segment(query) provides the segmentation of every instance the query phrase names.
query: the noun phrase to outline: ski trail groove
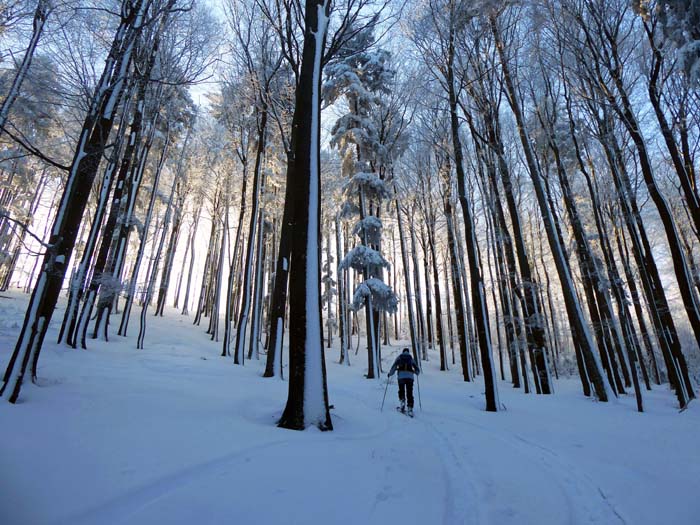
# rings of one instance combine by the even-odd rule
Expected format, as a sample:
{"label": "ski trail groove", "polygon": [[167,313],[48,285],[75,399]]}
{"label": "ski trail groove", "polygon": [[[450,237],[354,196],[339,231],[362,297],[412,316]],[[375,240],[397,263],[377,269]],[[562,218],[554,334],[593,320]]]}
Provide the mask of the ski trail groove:
{"label": "ski trail groove", "polygon": [[254,451],[262,451],[277,446],[289,443],[289,440],[278,440],[272,442],[244,449],[193,465],[161,477],[143,485],[132,489],[110,500],[53,522],[52,525],[80,525],[129,523],[129,519],[140,511],[173,491],[193,483],[204,476],[213,474],[240,457]]}
{"label": "ski trail groove", "polygon": [[[459,523],[466,523],[477,525],[485,522],[481,514],[481,510],[476,497],[477,491],[470,475],[450,441],[443,433],[439,431],[436,425],[423,417],[421,412],[420,420],[428,431],[439,443],[435,449],[441,462],[446,486],[445,505],[445,510],[442,521],[444,525],[455,525]],[[476,509],[471,514],[468,509]]]}
{"label": "ski trail groove", "polygon": [[[546,469],[550,474],[549,479],[555,482],[557,487],[563,495],[569,512],[568,521],[573,525],[586,522],[621,523],[626,525],[627,521],[602,490],[587,474],[570,462],[563,459],[554,451],[544,446],[526,439],[517,434],[507,434],[497,433],[493,429],[468,420],[447,415],[440,414],[444,419],[468,426],[489,439],[497,441],[516,452],[519,460],[524,460],[532,465],[527,466],[523,465],[516,467],[520,469]],[[603,502],[603,508],[608,510],[605,516],[601,515],[603,509],[597,503]],[[472,441],[476,441],[476,436],[472,433]],[[580,506],[581,502],[586,502],[586,506]]]}

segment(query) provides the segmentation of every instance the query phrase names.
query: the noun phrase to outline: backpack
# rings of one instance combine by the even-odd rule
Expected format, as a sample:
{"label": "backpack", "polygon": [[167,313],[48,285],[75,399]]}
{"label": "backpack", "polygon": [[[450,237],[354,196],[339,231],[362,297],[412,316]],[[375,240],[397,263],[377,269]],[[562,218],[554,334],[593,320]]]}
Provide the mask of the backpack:
{"label": "backpack", "polygon": [[413,359],[411,355],[407,353],[403,353],[399,356],[399,360],[397,366],[397,370],[402,371],[408,371],[413,372],[414,368]]}

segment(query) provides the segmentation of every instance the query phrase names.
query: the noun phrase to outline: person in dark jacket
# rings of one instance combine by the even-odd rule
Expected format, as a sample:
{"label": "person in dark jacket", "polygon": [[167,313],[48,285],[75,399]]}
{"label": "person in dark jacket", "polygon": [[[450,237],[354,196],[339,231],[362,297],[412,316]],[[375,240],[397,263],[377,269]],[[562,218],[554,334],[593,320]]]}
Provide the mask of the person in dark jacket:
{"label": "person in dark jacket", "polygon": [[406,406],[406,397],[408,404],[408,411],[409,415],[413,415],[413,409],[414,403],[413,390],[414,374],[419,374],[420,370],[417,364],[414,360],[408,348],[404,348],[402,352],[395,360],[387,376],[392,377],[395,372],[398,371],[398,391],[399,399],[401,404],[400,408],[401,412],[405,412]]}

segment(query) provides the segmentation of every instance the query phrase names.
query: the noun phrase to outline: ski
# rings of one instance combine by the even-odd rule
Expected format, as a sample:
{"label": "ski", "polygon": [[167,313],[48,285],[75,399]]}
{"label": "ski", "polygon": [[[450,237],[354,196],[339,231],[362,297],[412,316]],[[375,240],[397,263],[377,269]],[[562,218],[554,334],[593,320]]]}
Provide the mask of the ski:
{"label": "ski", "polygon": [[402,411],[400,406],[397,406],[396,409],[398,412],[403,414],[408,417],[412,418],[415,416],[407,411],[403,410]]}

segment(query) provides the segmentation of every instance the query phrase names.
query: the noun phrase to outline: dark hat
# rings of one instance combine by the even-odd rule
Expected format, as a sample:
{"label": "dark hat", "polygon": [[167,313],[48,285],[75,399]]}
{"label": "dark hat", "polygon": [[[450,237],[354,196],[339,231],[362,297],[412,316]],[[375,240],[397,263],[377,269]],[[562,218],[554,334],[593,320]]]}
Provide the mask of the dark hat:
{"label": "dark hat", "polygon": [[404,349],[403,347],[403,352],[409,352],[409,348],[405,347]]}

